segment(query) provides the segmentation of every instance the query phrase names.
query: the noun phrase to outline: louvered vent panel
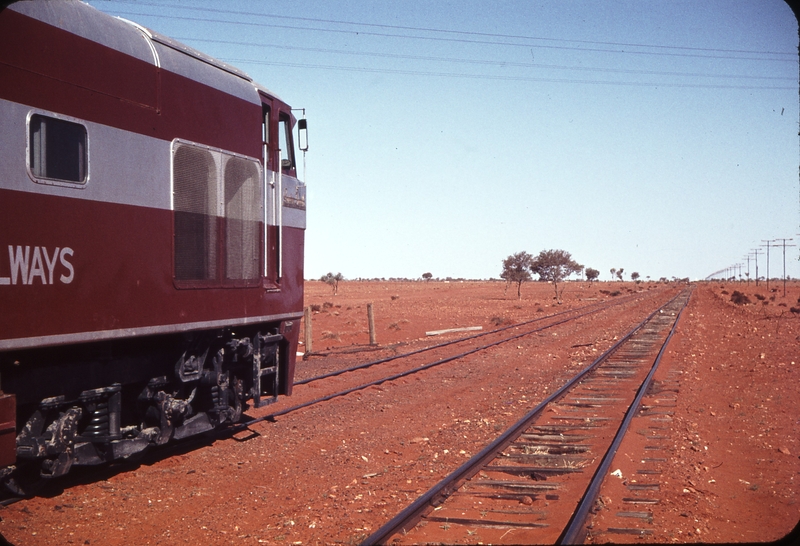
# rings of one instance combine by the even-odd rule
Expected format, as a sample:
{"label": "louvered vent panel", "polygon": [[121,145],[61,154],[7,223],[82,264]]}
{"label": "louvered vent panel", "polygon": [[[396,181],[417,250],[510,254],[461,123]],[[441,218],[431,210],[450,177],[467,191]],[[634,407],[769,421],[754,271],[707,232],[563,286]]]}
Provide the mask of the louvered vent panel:
{"label": "louvered vent panel", "polygon": [[175,277],[179,280],[211,280],[216,278],[218,224],[216,216],[217,170],[213,156],[210,151],[183,144],[177,144],[173,160],[175,226]]}
{"label": "louvered vent panel", "polygon": [[226,278],[231,279],[255,279],[259,277],[260,230],[259,222],[263,216],[261,186],[258,168],[254,162],[238,157],[229,157],[226,163],[224,180],[225,184],[226,252]]}

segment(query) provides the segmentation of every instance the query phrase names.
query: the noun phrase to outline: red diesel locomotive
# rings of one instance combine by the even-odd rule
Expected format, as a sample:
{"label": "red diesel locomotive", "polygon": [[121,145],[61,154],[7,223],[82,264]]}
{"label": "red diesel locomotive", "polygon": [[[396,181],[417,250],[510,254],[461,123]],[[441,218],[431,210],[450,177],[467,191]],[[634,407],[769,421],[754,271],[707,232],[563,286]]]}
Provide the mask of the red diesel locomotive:
{"label": "red diesel locomotive", "polygon": [[[303,263],[306,198],[305,185],[297,179],[293,133],[296,122],[289,105],[237,69],[144,27],[103,13],[80,1],[15,1],[0,10],[0,480],[17,493],[25,478],[51,478],[66,474],[73,465],[92,465],[128,458],[148,448],[238,421],[248,400],[257,407],[291,392],[303,301]],[[298,132],[305,141],[305,120],[299,120]]]}

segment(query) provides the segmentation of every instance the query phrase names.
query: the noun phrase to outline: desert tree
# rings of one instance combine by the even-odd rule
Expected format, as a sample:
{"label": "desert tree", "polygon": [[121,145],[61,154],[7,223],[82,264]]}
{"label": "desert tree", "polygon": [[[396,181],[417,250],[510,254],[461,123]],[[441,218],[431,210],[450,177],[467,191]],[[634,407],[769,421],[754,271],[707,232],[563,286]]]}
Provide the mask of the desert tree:
{"label": "desert tree", "polygon": [[622,281],[623,280],[623,276],[624,268],[620,268],[616,271],[616,275],[618,279],[618,280]]}
{"label": "desert tree", "polygon": [[612,282],[614,280],[616,273],[616,268],[611,268],[610,270]]}
{"label": "desert tree", "polygon": [[538,274],[541,281],[548,281],[553,283],[555,292],[555,298],[560,304],[563,290],[559,294],[558,287],[558,283],[563,281],[572,274],[580,271],[582,266],[572,259],[571,255],[568,251],[551,249],[541,251],[537,257],[533,260],[532,272]]}
{"label": "desert tree", "polygon": [[630,276],[631,276],[631,280],[635,282],[640,278],[640,274],[637,272],[632,272]]}
{"label": "desert tree", "polygon": [[502,261],[503,267],[500,277],[506,281],[506,291],[509,284],[516,283],[518,290],[518,299],[521,299],[521,287],[524,282],[532,280],[531,274],[531,270],[533,263],[533,259],[532,255],[523,251],[509,256]]}
{"label": "desert tree", "polygon": [[422,278],[427,281],[430,281],[433,275],[429,272],[427,272],[422,274]]}
{"label": "desert tree", "polygon": [[338,287],[339,281],[344,280],[343,276],[340,272],[335,274],[330,272],[323,276],[322,276],[320,280],[330,285],[333,291],[333,295],[336,295],[338,292]]}
{"label": "desert tree", "polygon": [[597,270],[593,268],[586,268],[585,271],[586,278],[590,283],[597,279],[598,278],[600,274],[599,270]]}

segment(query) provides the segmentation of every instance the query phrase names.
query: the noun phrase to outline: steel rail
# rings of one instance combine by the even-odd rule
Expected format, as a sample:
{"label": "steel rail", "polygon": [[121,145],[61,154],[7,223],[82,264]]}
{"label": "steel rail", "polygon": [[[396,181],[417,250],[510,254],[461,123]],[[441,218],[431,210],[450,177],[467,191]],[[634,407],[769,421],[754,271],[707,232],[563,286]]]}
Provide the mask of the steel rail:
{"label": "steel rail", "polygon": [[445,363],[460,359],[488,348],[551,328],[598,311],[594,310],[575,317],[568,318],[548,325],[485,345],[454,355],[447,357],[401,372],[337,392],[281,410],[277,412],[244,422],[236,426],[237,430],[241,430],[253,424],[267,420],[271,421],[280,416],[323,402],[390,381],[402,378],[434,367]]}
{"label": "steel rail", "polygon": [[542,413],[549,404],[561,398],[577,383],[613,354],[659,312],[679,298],[686,291],[682,291],[651,313],[609,349],[533,409],[520,420],[481,451],[429,490],[362,542],[362,546],[368,546],[386,543],[392,536],[414,527],[429,508],[437,506],[463,483],[474,475],[527,429]]}
{"label": "steel rail", "polygon": [[658,367],[662,357],[676,329],[681,316],[687,305],[693,289],[689,293],[655,359],[651,369],[640,387],[634,400],[627,412],[608,450],[604,456],[578,506],[565,529],[559,538],[556,544],[583,544],[586,534],[585,524],[615,455],[636,413]]}
{"label": "steel rail", "polygon": [[501,332],[513,328],[517,328],[566,314],[572,313],[597,307],[601,310],[611,308],[617,305],[621,305],[635,299],[638,294],[630,294],[609,303],[605,301],[559,312],[499,328],[489,331],[471,335],[401,354],[390,356],[354,366],[330,372],[295,382],[295,386],[310,383],[314,381],[336,376],[392,361],[398,359],[445,347]]}

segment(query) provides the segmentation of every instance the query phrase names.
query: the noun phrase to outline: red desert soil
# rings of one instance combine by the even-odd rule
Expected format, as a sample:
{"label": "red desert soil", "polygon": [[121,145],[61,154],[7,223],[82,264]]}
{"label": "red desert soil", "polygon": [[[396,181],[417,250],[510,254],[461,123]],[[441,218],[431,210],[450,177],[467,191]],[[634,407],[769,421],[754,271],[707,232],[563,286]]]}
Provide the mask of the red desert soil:
{"label": "red desert soil", "polygon": [[[568,283],[562,305],[555,305],[551,284],[524,284],[522,301],[500,282],[446,283],[342,282],[335,297],[327,285],[310,281],[306,287],[306,305],[313,306],[313,356],[298,361],[297,380],[467,334],[427,337],[425,331],[481,326],[483,331],[603,300],[619,301],[634,292],[644,298],[641,304],[628,303],[448,364],[252,425],[248,430],[166,458],[155,458],[1,508],[0,532],[12,545],[57,544],[281,544],[358,543],[483,447],[589,362],[680,287],[653,283]],[[800,315],[789,310],[800,307],[800,283],[789,284],[786,298],[781,288],[715,282],[698,284],[656,377],[678,377],[680,386],[665,449],[659,504],[651,506],[653,534],[643,537],[596,535],[595,542],[746,542],[775,540],[789,533],[799,520],[798,483],[800,475]],[[268,407],[246,412],[253,417],[265,416],[321,394],[324,381],[296,387],[294,395]],[[618,468],[626,478],[636,471],[624,461],[638,457],[636,442],[621,447]],[[598,527],[617,509],[615,494],[609,494],[594,522]],[[373,303],[378,347],[369,347],[366,304]],[[364,382],[346,375],[329,380],[336,388]],[[734,289],[749,297],[750,305],[730,302]]]}

